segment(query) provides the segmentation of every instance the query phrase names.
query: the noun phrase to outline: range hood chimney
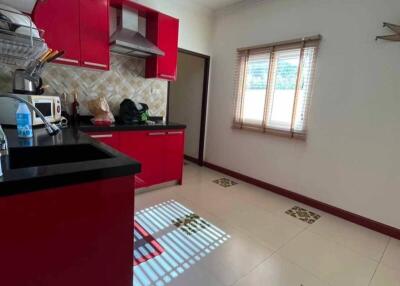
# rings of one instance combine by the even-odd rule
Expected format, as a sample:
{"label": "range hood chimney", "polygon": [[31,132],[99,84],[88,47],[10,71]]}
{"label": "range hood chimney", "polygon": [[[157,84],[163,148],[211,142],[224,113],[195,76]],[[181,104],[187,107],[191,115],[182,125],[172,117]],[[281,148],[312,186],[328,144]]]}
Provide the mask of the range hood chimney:
{"label": "range hood chimney", "polygon": [[120,54],[138,57],[160,56],[164,56],[166,54],[139,32],[139,17],[138,12],[133,10],[130,8],[125,8],[123,5],[122,9],[117,9],[117,30],[111,35],[110,42],[110,46],[111,52],[114,52]]}

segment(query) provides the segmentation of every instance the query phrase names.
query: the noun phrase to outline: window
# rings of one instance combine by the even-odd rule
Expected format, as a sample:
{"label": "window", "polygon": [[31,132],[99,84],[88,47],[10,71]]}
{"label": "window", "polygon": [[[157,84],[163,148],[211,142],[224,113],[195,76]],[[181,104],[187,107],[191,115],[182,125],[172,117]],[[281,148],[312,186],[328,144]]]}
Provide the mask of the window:
{"label": "window", "polygon": [[306,137],[306,128],[307,116],[312,90],[317,51],[321,37],[317,36],[303,39],[268,45],[261,47],[238,49],[238,67],[236,77],[236,101],[234,127],[258,130],[264,132],[271,132],[288,135],[292,137]]}

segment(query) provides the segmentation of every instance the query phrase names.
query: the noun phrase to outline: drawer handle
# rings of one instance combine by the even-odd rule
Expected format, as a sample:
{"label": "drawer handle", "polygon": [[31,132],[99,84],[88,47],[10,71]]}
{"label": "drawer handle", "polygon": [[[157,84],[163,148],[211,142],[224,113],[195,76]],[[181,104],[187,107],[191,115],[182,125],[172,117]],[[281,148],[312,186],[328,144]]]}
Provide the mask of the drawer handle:
{"label": "drawer handle", "polygon": [[80,62],[77,60],[65,58],[58,58],[57,61],[63,62],[74,63],[78,64]]}
{"label": "drawer handle", "polygon": [[111,134],[106,134],[102,135],[90,135],[90,137],[95,139],[102,138],[111,138],[114,136]]}
{"label": "drawer handle", "polygon": [[152,136],[163,136],[167,134],[164,132],[152,132],[154,133],[150,133],[147,135]]}
{"label": "drawer handle", "polygon": [[107,68],[107,65],[97,63],[85,61],[83,63],[86,65],[92,66],[96,67]]}
{"label": "drawer handle", "polygon": [[183,131],[176,131],[172,132],[168,132],[168,135],[178,135],[183,134]]}
{"label": "drawer handle", "polygon": [[169,79],[175,79],[175,76],[168,75],[164,74],[160,74],[160,78],[161,77]]}

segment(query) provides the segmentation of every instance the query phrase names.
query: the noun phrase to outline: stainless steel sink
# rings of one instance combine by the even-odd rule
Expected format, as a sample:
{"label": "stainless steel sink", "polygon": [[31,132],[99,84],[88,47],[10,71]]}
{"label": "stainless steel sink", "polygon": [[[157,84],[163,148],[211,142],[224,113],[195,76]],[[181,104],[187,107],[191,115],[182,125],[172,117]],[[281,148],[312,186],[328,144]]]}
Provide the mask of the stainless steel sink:
{"label": "stainless steel sink", "polygon": [[32,167],[70,163],[83,162],[113,158],[114,156],[90,144],[81,144],[79,145],[47,146],[35,147],[9,148],[9,165],[10,169],[16,169]]}

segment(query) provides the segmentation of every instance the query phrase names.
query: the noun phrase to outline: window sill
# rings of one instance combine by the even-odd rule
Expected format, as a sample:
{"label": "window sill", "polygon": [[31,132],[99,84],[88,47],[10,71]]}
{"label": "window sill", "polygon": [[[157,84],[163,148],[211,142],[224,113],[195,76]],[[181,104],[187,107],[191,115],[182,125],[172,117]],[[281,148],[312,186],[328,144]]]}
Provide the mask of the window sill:
{"label": "window sill", "polygon": [[236,124],[233,124],[232,129],[240,130],[244,130],[253,132],[262,133],[268,134],[281,137],[293,139],[304,141],[306,141],[307,137],[307,133],[294,133],[290,131],[276,129],[270,128],[262,128],[258,126],[244,125],[240,126]]}

